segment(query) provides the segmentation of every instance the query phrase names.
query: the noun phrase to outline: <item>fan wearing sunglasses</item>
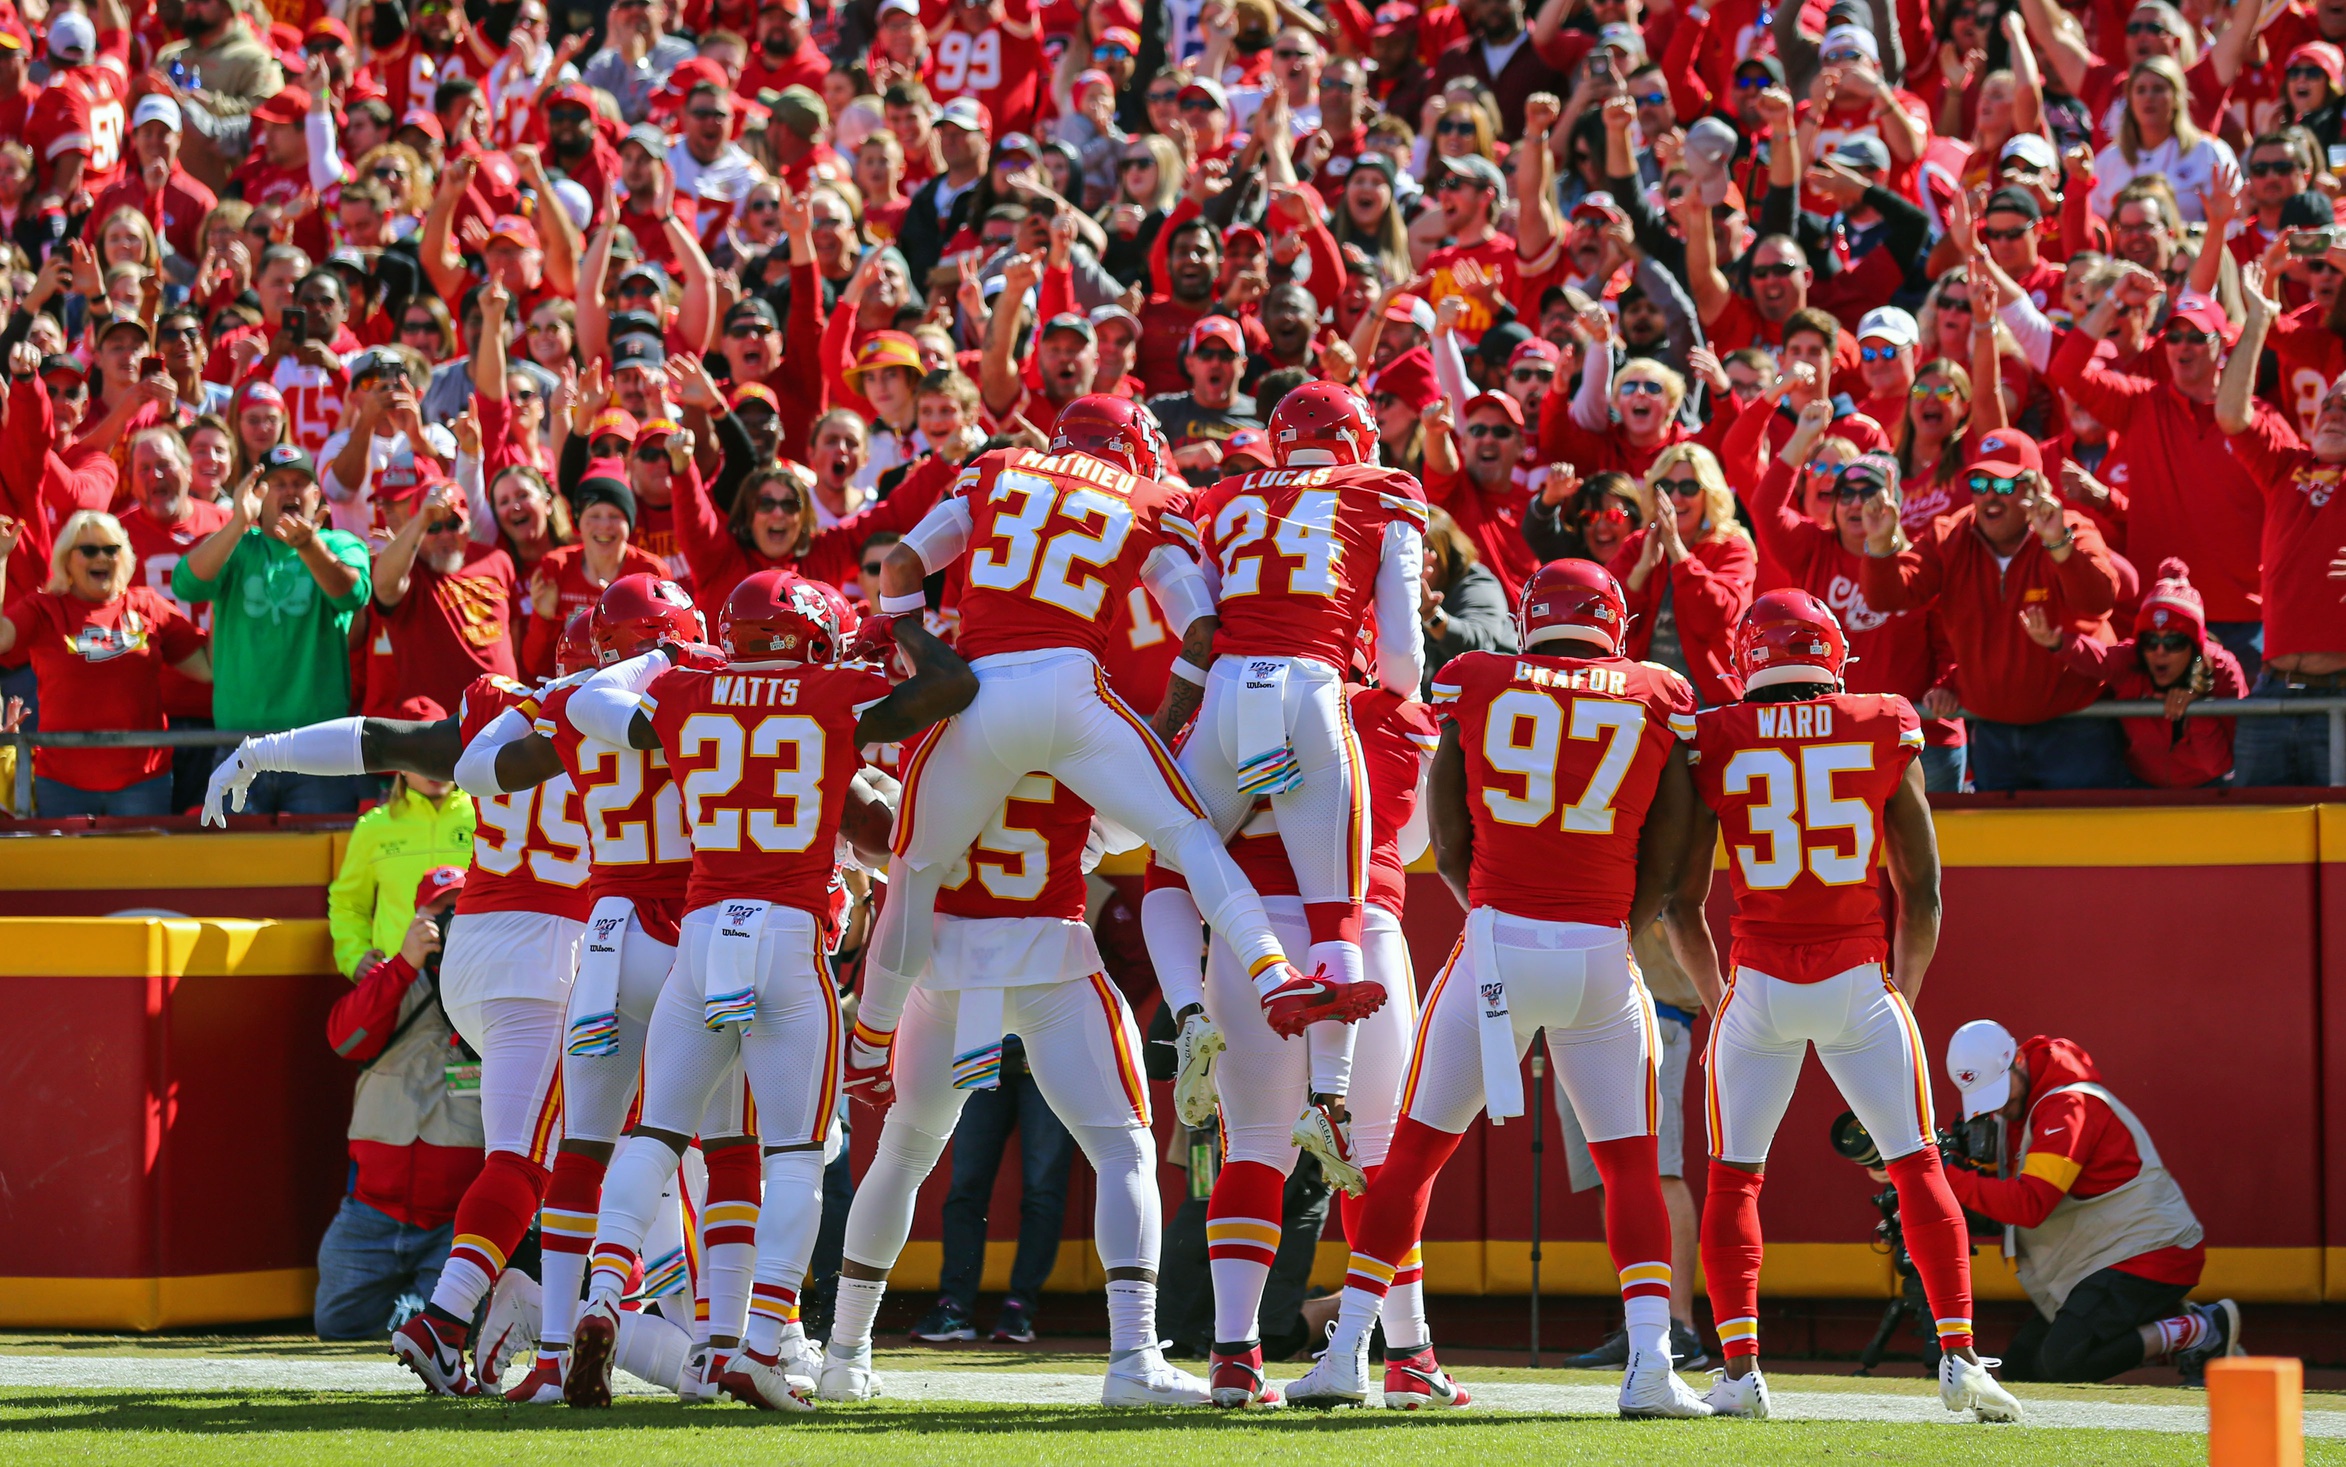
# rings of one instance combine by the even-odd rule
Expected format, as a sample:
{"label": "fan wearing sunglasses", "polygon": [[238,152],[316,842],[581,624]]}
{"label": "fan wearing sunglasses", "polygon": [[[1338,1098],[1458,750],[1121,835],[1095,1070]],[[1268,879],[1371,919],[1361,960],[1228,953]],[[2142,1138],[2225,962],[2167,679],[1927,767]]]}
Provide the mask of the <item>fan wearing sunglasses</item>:
{"label": "fan wearing sunglasses", "polygon": [[[1898,694],[1922,710],[1948,668],[1942,651],[1944,640],[1929,611],[1884,612],[1870,605],[1858,587],[1866,540],[1864,509],[1871,500],[1897,500],[1897,460],[1882,452],[1858,453],[1845,439],[1831,435],[1831,405],[1818,400],[1803,409],[1791,439],[1771,459],[1756,489],[1745,496],[1758,550],[1758,579],[1770,588],[1803,588],[1831,607],[1840,619],[1851,653],[1844,686],[1851,692]],[[1963,725],[1924,712],[1925,745],[1921,758],[1926,790],[1956,790],[1961,784]]]}
{"label": "fan wearing sunglasses", "polygon": [[1643,476],[1666,449],[1691,437],[1678,414],[1686,393],[1685,379],[1676,371],[1651,359],[1629,358],[1615,374],[1612,369],[1613,322],[1603,308],[1589,303],[1576,315],[1573,335],[1583,343],[1580,383],[1571,400],[1553,386],[1543,403],[1537,430],[1541,461],[1568,461],[1585,473],[1612,470]]}
{"label": "fan wearing sunglasses", "polygon": [[2096,679],[2120,700],[2163,700],[2165,717],[2121,719],[2127,769],[2139,783],[2155,788],[2193,788],[2218,784],[2234,767],[2235,719],[2187,716],[2194,702],[2246,697],[2247,682],[2236,657],[2208,637],[2202,602],[2182,559],[2168,557],[2137,613],[2134,636],[2114,644],[2100,643],[2055,625],[2035,605],[2022,609],[2021,618],[2029,637],[2081,675]]}
{"label": "fan wearing sunglasses", "polygon": [[1858,583],[1867,604],[1882,612],[1938,609],[1955,668],[1952,695],[1934,688],[1924,710],[1938,717],[1969,709],[1967,752],[1973,785],[1980,790],[2116,788],[2126,781],[2117,735],[2100,720],[2061,718],[2101,697],[2101,684],[2077,673],[2032,641],[2015,608],[2040,605],[2054,625],[2096,641],[2106,639],[2119,582],[2110,553],[2088,517],[2065,509],[2043,472],[2039,445],[2022,431],[1998,427],[1981,435],[1963,478],[1971,503],[1929,525],[1909,544],[1893,496],[1871,496],[1862,507],[1867,538]]}
{"label": "fan wearing sunglasses", "polygon": [[1752,597],[1758,563],[1752,542],[1740,523],[1716,456],[1694,443],[1679,443],[1663,450],[1645,477],[1640,506],[1647,524],[1625,542],[1608,567],[1623,588],[1631,618],[1625,655],[1672,668],[1690,680],[1703,707],[1732,700],[1731,672],[1734,629]]}
{"label": "fan wearing sunglasses", "polygon": [[376,496],[393,537],[377,554],[372,581],[376,635],[371,638],[362,715],[378,717],[412,717],[418,697],[445,708],[460,705],[466,687],[484,673],[513,677],[518,667],[510,610],[520,588],[513,563],[502,547],[473,540],[465,495],[426,459],[414,459],[401,489],[380,487]]}

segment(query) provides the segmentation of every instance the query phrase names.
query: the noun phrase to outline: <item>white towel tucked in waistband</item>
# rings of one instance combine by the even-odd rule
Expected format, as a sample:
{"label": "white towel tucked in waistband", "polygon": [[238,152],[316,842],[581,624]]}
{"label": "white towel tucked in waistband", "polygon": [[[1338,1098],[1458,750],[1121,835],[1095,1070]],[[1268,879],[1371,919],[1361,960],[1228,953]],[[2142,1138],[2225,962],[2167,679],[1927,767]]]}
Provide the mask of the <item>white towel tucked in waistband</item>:
{"label": "white towel tucked in waistband", "polygon": [[996,1089],[999,1085],[1005,1023],[1005,990],[998,988],[964,989],[959,994],[954,1036],[953,1087],[961,1090]]}
{"label": "white towel tucked in waistband", "polygon": [[617,1052],[617,1023],[616,1008],[624,941],[633,909],[632,901],[623,897],[603,897],[596,902],[588,921],[576,978],[569,1000],[567,1053],[583,1056],[604,1056]]}
{"label": "white towel tucked in waistband", "polygon": [[1471,912],[1465,925],[1466,957],[1475,979],[1478,1037],[1486,1098],[1486,1111],[1494,1125],[1526,1112],[1512,1017],[1497,961],[1493,930],[1497,913],[1486,906]]}
{"label": "white towel tucked in waistband", "polygon": [[1291,664],[1284,658],[1248,658],[1242,662],[1237,699],[1237,790],[1247,796],[1266,796],[1289,792],[1301,786],[1302,775],[1286,731],[1285,690]]}
{"label": "white towel tucked in waistband", "polygon": [[770,904],[760,900],[726,901],[718,905],[718,919],[706,954],[704,976],[704,1022],[712,1031],[732,1022],[747,1024],[753,1019],[757,1004],[756,982],[758,949]]}

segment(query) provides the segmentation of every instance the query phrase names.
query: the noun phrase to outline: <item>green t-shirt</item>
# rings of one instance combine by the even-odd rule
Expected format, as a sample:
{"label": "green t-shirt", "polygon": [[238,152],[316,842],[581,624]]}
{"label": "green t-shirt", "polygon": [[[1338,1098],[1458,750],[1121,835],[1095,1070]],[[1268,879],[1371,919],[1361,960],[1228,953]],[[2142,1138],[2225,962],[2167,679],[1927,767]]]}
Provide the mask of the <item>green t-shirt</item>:
{"label": "green t-shirt", "polygon": [[348,715],[350,708],[348,634],[354,615],[371,597],[370,557],[364,542],[348,532],[320,530],[317,536],[335,558],[357,569],[356,583],[345,597],[329,599],[294,549],[256,528],[247,531],[215,581],[194,575],[189,558],[181,558],[172,575],[173,594],[187,602],[212,602],[213,709],[216,726],[225,730],[276,731]]}

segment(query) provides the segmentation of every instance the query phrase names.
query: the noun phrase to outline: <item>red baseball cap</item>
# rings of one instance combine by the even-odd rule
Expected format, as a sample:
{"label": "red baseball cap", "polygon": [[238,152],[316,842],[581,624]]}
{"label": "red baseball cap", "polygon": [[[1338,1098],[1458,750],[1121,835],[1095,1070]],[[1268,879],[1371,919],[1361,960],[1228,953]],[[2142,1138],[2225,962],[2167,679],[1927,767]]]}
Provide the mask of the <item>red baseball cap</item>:
{"label": "red baseball cap", "polygon": [[1484,391],[1473,398],[1466,404],[1465,415],[1470,417],[1479,411],[1490,409],[1500,412],[1519,430],[1524,426],[1525,421],[1521,404],[1509,394],[1499,391]]}
{"label": "red baseball cap", "polygon": [[2204,333],[2215,336],[2228,348],[2238,340],[2239,329],[2226,315],[2219,302],[2207,295],[2186,291],[2179,295],[2169,317],[2169,323],[2184,321]]}
{"label": "red baseball cap", "polygon": [[298,125],[303,122],[309,110],[311,99],[307,91],[299,86],[288,85],[253,108],[250,115],[256,123]]}
{"label": "red baseball cap", "polygon": [[526,249],[542,249],[542,241],[533,223],[526,218],[516,215],[502,215],[494,220],[488,237],[490,242],[504,240]]}
{"label": "red baseball cap", "polygon": [[439,899],[462,891],[466,882],[466,869],[451,865],[445,865],[431,869],[420,879],[415,896],[415,906],[420,909]]}
{"label": "red baseball cap", "polygon": [[1264,430],[1244,427],[1222,443],[1222,463],[1225,468],[1235,467],[1241,458],[1252,460],[1257,467],[1275,467],[1269,435]]}
{"label": "red baseball cap", "polygon": [[1199,320],[1193,327],[1184,348],[1184,352],[1194,352],[1207,342],[1219,342],[1241,357],[1246,356],[1246,346],[1242,329],[1234,319],[1220,315],[1209,315]]}
{"label": "red baseball cap", "polygon": [[2008,477],[2016,477],[2023,472],[2042,473],[2042,459],[2038,443],[2025,433],[2013,428],[1999,428],[1982,435],[1977,442],[1971,468]]}
{"label": "red baseball cap", "polygon": [[1510,355],[1507,365],[1510,370],[1530,362],[1537,362],[1553,366],[1561,363],[1561,352],[1553,343],[1541,337],[1532,337],[1518,344]]}
{"label": "red baseball cap", "polygon": [[328,17],[314,22],[306,32],[305,41],[323,38],[329,38],[346,47],[355,44],[349,30],[341,21]]}
{"label": "red baseball cap", "polygon": [[1373,17],[1372,37],[1381,38],[1417,28],[1420,18],[1418,7],[1407,0],[1392,0],[1377,7]]}
{"label": "red baseball cap", "polygon": [[416,107],[409,109],[401,119],[396,130],[412,127],[422,131],[435,141],[445,142],[444,130],[437,116],[427,108]]}

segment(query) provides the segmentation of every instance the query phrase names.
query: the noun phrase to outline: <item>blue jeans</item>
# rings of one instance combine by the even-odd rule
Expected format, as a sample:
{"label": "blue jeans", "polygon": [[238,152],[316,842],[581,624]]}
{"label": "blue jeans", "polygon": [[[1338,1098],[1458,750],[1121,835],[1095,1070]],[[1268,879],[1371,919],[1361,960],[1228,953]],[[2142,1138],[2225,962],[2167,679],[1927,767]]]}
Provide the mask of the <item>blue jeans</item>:
{"label": "blue jeans", "polygon": [[2122,739],[2115,719],[2070,718],[2025,725],[1970,719],[1969,763],[1976,791],[2110,789],[2127,787],[2129,781],[2122,757]]}
{"label": "blue jeans", "polygon": [[244,815],[296,814],[355,814],[359,803],[373,794],[380,783],[370,776],[328,776],[264,770],[249,785]]}
{"label": "blue jeans", "polygon": [[1017,1249],[1008,1294],[1032,1306],[1054,1267],[1062,1232],[1067,1185],[1075,1145],[1071,1136],[1050,1108],[1020,1055],[1012,1080],[1012,1047],[1005,1045],[1002,1085],[998,1089],[972,1091],[952,1136],[952,1182],[943,1206],[940,1293],[955,1302],[966,1317],[974,1307],[984,1261],[989,1205],[1006,1143],[1013,1129],[1020,1133],[1024,1182]]}
{"label": "blue jeans", "polygon": [[39,706],[37,678],[29,662],[21,667],[0,670],[0,707],[4,707],[6,698],[22,698],[26,713],[21,727],[27,731],[37,731],[39,724]]}
{"label": "blue jeans", "polygon": [[453,1239],[453,1222],[430,1230],[404,1223],[347,1195],[322,1241],[318,1257],[319,1281],[314,1307],[314,1325],[320,1340],[353,1340],[385,1337],[395,1302],[409,1292],[428,1298],[434,1289]]}
{"label": "blue jeans", "polygon": [[1925,779],[1926,792],[1957,792],[1962,788],[1966,764],[1966,749],[1962,746],[1942,746],[1926,744],[1919,756]]}
{"label": "blue jeans", "polygon": [[2243,621],[2212,621],[2207,624],[2207,633],[2232,653],[2241,666],[2245,680],[2252,686],[2259,681],[2262,664],[2262,649],[2264,642],[2264,623],[2260,620]]}
{"label": "blue jeans", "polygon": [[[2329,719],[2325,713],[2305,716],[2241,717],[2236,721],[2233,782],[2238,787],[2320,787],[2329,783]],[[2338,696],[2342,690],[2330,687],[2291,689],[2284,675],[2268,672],[2256,681],[2251,697],[2282,699]]]}
{"label": "blue jeans", "polygon": [[113,791],[87,791],[56,780],[36,775],[34,779],[35,812],[45,818],[80,816],[122,816],[139,817],[166,816],[172,813],[172,775],[166,772]]}

